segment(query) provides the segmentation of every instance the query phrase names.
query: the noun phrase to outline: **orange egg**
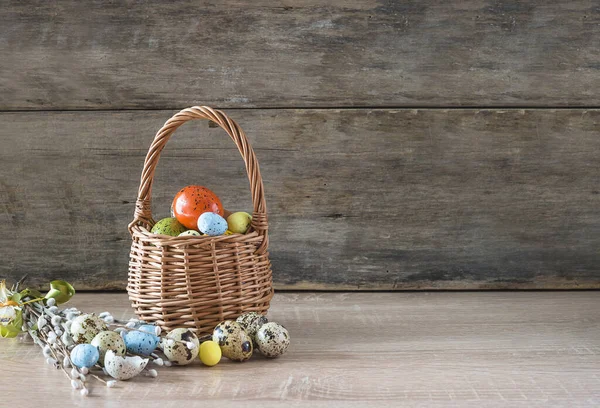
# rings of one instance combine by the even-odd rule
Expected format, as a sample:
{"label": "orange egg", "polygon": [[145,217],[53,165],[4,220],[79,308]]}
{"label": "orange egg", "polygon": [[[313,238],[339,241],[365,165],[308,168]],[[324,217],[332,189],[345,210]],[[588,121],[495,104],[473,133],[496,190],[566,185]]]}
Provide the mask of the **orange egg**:
{"label": "orange egg", "polygon": [[199,216],[206,212],[213,212],[223,216],[224,210],[221,202],[217,195],[207,188],[202,186],[192,185],[184,188],[178,192],[173,201],[172,207],[174,215],[180,223],[189,229],[197,229],[197,224]]}

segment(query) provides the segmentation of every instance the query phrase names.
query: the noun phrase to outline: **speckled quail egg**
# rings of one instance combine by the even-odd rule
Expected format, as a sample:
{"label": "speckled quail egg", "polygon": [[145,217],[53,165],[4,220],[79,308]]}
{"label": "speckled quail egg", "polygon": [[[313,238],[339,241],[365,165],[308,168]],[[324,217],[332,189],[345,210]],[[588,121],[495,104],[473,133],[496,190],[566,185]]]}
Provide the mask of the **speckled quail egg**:
{"label": "speckled quail egg", "polygon": [[277,357],[285,353],[290,343],[290,339],[288,331],[281,324],[270,322],[260,327],[255,337],[258,350],[264,355],[271,358]]}
{"label": "speckled quail egg", "polygon": [[93,340],[96,335],[102,331],[107,331],[108,327],[104,321],[92,313],[93,314],[86,314],[78,316],[72,320],[70,331],[73,341],[78,344],[89,343]]}
{"label": "speckled quail egg", "polygon": [[240,324],[251,338],[253,341],[253,345],[256,346],[255,338],[256,334],[260,327],[268,322],[267,317],[257,312],[250,312],[240,315],[235,321]]}
{"label": "speckled quail egg", "polygon": [[234,361],[247,361],[252,355],[253,350],[252,341],[250,337],[245,331],[240,324],[234,321],[228,320],[217,325],[213,332],[213,341],[219,344],[222,352],[222,355]]}
{"label": "speckled quail egg", "polygon": [[[165,356],[172,362],[179,365],[185,365],[189,364],[198,356],[200,345],[199,340],[195,333],[189,329],[179,328],[169,332],[166,337],[167,341],[164,342],[163,349]],[[195,346],[192,349],[188,348],[187,343],[191,343]],[[169,343],[168,339],[175,340],[170,342]]]}
{"label": "speckled quail egg", "polygon": [[203,235],[199,232],[195,230],[188,230],[183,232],[178,235],[179,237],[186,236],[199,236]]}
{"label": "speckled quail egg", "polygon": [[136,376],[141,373],[148,363],[149,359],[144,359],[138,356],[132,357],[125,357],[116,355],[112,350],[107,350],[105,358],[105,370],[110,376],[118,380],[127,380]]}
{"label": "speckled quail egg", "polygon": [[94,346],[89,344],[79,344],[72,349],[70,353],[70,358],[73,365],[80,368],[86,367],[87,368],[93,367],[98,361],[99,357],[99,353],[98,349]]}
{"label": "speckled quail egg", "polygon": [[155,326],[149,325],[142,325],[136,330],[127,332],[124,336],[124,340],[128,351],[133,354],[137,354],[145,356],[150,355],[157,347],[160,341],[159,337],[155,335]]}
{"label": "speckled quail egg", "polygon": [[90,344],[98,348],[100,356],[99,359],[99,363],[104,366],[104,361],[107,350],[112,350],[116,355],[120,356],[124,356],[126,353],[126,346],[125,342],[120,334],[116,332],[112,331],[102,331],[95,336]]}

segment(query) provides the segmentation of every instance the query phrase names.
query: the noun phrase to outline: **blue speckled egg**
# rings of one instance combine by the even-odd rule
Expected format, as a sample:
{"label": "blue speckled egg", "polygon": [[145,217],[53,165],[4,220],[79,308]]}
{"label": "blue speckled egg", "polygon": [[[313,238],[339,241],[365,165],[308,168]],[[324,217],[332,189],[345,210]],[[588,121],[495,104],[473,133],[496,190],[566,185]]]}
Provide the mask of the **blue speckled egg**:
{"label": "blue speckled egg", "polygon": [[224,234],[227,231],[228,225],[226,220],[218,214],[210,212],[202,213],[198,220],[198,227],[199,231],[210,236],[216,236]]}
{"label": "blue speckled egg", "polygon": [[73,348],[70,354],[71,361],[74,366],[81,368],[85,367],[89,368],[94,366],[98,362],[99,358],[99,352],[98,348],[89,344],[79,344]]}
{"label": "blue speckled egg", "polygon": [[151,354],[157,347],[159,343],[159,337],[155,335],[155,328],[151,325],[142,325],[135,331],[130,331],[125,334],[124,339],[128,352],[135,354],[146,356]]}

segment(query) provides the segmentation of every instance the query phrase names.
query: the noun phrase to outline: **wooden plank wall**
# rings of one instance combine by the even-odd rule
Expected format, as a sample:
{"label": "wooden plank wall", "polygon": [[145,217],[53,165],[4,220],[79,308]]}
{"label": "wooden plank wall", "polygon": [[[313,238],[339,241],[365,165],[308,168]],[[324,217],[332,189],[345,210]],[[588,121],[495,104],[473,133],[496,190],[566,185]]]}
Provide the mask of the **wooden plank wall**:
{"label": "wooden plank wall", "polygon": [[[385,289],[600,288],[600,94],[600,5],[591,1],[307,1],[177,1],[89,2],[58,0],[54,1],[7,1],[0,11],[0,276],[15,279],[28,272],[37,283],[61,276],[83,289],[124,289],[130,239],[125,227],[131,219],[143,158],[155,132],[177,110],[197,103],[225,109],[247,132],[261,164],[270,212],[271,250],[277,289]],[[223,132],[199,123],[182,126],[165,150],[158,169],[154,201],[155,216],[167,216],[170,198],[183,184],[203,184],[215,189],[230,210],[250,210],[248,186],[239,154]]]}

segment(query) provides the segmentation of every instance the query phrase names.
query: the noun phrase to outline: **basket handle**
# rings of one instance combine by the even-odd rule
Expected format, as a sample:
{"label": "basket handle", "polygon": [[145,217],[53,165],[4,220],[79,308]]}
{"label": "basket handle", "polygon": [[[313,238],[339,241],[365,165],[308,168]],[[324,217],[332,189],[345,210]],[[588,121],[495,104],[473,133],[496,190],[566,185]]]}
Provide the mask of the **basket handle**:
{"label": "basket handle", "polygon": [[182,110],[167,121],[157,133],[146,156],[140,182],[133,221],[129,225],[129,231],[133,234],[133,226],[142,225],[149,229],[154,223],[151,211],[151,196],[154,173],[160,157],[161,152],[175,130],[188,121],[198,119],[207,119],[217,124],[227,132],[238,148],[244,161],[250,184],[253,206],[252,228],[264,237],[263,242],[259,248],[258,252],[264,252],[268,245],[268,222],[263,183],[255,153],[250,145],[244,132],[238,124],[221,111],[204,106],[195,106]]}

